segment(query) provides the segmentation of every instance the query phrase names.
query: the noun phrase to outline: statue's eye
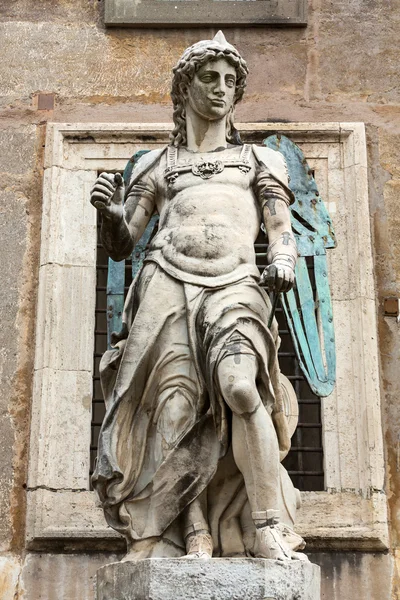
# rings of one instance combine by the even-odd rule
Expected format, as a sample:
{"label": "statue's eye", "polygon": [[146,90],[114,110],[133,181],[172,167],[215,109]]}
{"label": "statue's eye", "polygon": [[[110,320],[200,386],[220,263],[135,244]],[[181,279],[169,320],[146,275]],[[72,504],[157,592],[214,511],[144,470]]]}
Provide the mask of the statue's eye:
{"label": "statue's eye", "polygon": [[233,77],[227,77],[226,80],[226,85],[229,87],[234,87],[236,82],[235,78]]}

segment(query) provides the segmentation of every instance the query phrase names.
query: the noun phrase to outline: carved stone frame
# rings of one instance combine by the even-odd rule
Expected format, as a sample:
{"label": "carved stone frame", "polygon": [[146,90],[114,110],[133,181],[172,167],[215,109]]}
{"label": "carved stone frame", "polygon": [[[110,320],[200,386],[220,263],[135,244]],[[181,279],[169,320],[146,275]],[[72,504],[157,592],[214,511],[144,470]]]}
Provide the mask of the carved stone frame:
{"label": "carved stone frame", "polygon": [[[99,171],[123,169],[128,158],[139,148],[154,148],[167,142],[171,124],[96,124],[49,124],[46,141],[42,233],[36,336],[35,365],[28,488],[27,547],[33,549],[57,548],[117,549],[121,547],[121,538],[106,526],[102,511],[95,503],[94,493],[89,488],[89,462],[96,275],[96,213],[89,203],[89,191]],[[311,167],[316,169],[318,183],[333,219],[338,241],[338,248],[328,252],[338,353],[337,384],[334,394],[322,400],[323,434],[325,466],[325,492],[302,492],[303,505],[298,518],[297,531],[307,539],[310,549],[385,550],[388,544],[386,496],[384,492],[384,461],[381,423],[375,295],[369,214],[365,133],[363,123],[338,123],[270,124],[238,124],[244,140],[256,142],[277,131],[287,134],[303,148]]]}

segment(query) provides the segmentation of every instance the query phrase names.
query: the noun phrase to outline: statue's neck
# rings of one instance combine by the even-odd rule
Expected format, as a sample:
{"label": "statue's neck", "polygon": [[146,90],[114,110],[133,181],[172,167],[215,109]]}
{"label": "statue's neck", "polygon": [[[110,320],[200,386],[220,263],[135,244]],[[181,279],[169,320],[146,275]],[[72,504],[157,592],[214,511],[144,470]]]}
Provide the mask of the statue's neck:
{"label": "statue's neck", "polygon": [[218,148],[227,147],[226,134],[226,117],[220,120],[212,121],[204,119],[196,113],[188,106],[186,112],[187,147],[190,151],[197,152],[210,152]]}

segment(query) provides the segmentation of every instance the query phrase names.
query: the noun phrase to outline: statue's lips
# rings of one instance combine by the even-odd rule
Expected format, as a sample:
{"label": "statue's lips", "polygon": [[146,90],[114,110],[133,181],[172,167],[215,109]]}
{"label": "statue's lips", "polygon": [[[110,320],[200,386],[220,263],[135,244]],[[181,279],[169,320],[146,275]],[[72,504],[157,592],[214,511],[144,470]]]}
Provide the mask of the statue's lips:
{"label": "statue's lips", "polygon": [[213,106],[217,106],[222,107],[225,105],[225,101],[221,99],[211,99],[211,102]]}

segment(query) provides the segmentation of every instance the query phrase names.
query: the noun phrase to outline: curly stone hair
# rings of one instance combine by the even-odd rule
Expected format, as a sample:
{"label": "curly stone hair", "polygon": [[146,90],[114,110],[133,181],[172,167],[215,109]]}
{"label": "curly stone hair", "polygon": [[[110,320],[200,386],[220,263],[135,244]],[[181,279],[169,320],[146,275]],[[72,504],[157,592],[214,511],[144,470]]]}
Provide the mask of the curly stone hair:
{"label": "curly stone hair", "polygon": [[242,99],[246,85],[248,70],[247,65],[236,49],[225,41],[221,44],[221,38],[212,40],[199,42],[186,50],[173,70],[173,77],[171,93],[171,97],[173,104],[173,114],[174,128],[170,135],[171,145],[177,146],[186,144],[186,125],[185,102],[188,88],[195,74],[206,62],[224,58],[235,68],[237,77],[234,102],[233,106],[227,117],[227,125],[226,138],[228,142],[235,144],[241,144],[239,135],[234,126],[234,106]]}

